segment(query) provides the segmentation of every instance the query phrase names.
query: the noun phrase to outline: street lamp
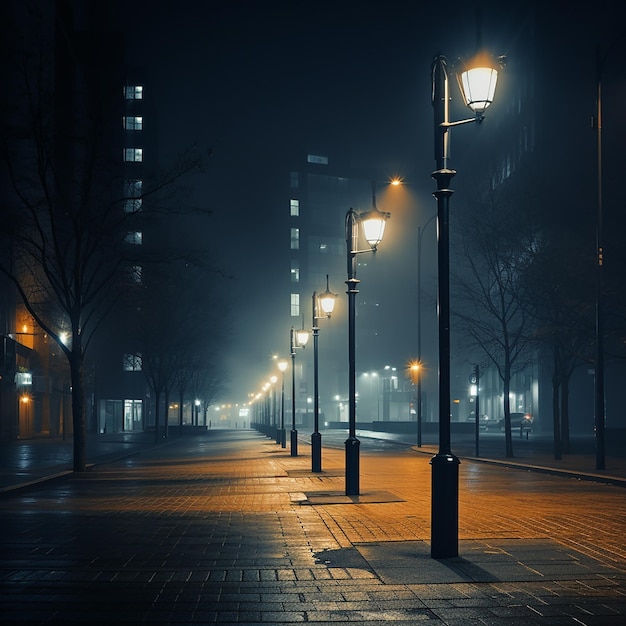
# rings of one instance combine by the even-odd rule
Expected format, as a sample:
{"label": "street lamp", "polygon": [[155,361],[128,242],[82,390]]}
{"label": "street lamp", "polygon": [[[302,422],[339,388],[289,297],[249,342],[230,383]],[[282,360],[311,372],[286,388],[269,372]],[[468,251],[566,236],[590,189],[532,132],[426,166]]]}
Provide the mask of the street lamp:
{"label": "street lamp", "polygon": [[296,428],[296,410],[295,387],[295,364],[296,348],[305,348],[309,334],[304,328],[304,327],[296,332],[292,326],[290,334],[290,347],[292,363],[292,427],[290,444],[291,456],[298,456],[298,449],[297,438],[298,434]]}
{"label": "street lamp", "polygon": [[[359,449],[360,443],[356,436],[356,379],[355,356],[355,313],[357,288],[359,281],[356,277],[356,256],[361,253],[368,252],[375,252],[383,236],[386,221],[391,215],[387,212],[379,211],[376,205],[375,187],[372,183],[373,208],[368,212],[359,214],[351,207],[346,214],[345,227],[347,250],[347,262],[348,328],[349,376],[349,436],[345,443],[345,458],[346,462],[345,477],[345,489],[346,495],[359,495]],[[370,247],[365,250],[359,250],[359,223],[362,227],[364,236]]]}
{"label": "street lamp", "polygon": [[[417,362],[420,368],[423,366],[421,341],[422,333],[421,307],[422,299],[421,274],[421,264],[422,242],[425,229],[438,215],[434,214],[426,222],[423,227],[418,225],[417,252],[418,257],[417,276],[418,305],[417,312]],[[420,370],[417,380],[417,396],[416,400],[417,406],[417,444],[420,448],[422,444],[422,373]]]}
{"label": "street lamp", "polygon": [[498,72],[484,55],[476,58],[471,66],[464,67],[457,75],[464,102],[474,112],[474,117],[454,122],[449,122],[449,87],[447,58],[438,54],[432,62],[432,101],[434,112],[434,126],[436,170],[431,174],[437,185],[437,189],[433,194],[437,201],[438,247],[439,379],[439,451],[431,460],[432,474],[431,531],[431,558],[449,558],[458,556],[458,475],[459,459],[452,454],[450,444],[450,334],[449,201],[453,191],[448,185],[456,172],[449,168],[449,131],[452,126],[473,122],[482,122],[485,111],[493,100]]}
{"label": "street lamp", "polygon": [[[276,375],[272,375],[270,378],[271,389],[272,393],[271,402],[271,425],[276,433],[278,433],[277,418],[277,411],[276,388],[275,386],[278,379]],[[279,443],[277,434],[277,437],[276,443]]]}
{"label": "street lamp", "polygon": [[417,429],[417,446],[421,448],[422,442],[422,426],[421,421],[422,417],[419,405],[420,400],[421,402],[420,393],[420,384],[422,373],[422,364],[418,357],[418,361],[412,361],[409,365],[409,377],[414,387],[416,387],[416,400],[417,408],[416,406]]}
{"label": "street lamp", "polygon": [[282,448],[286,448],[286,436],[284,420],[285,413],[284,380],[284,373],[287,369],[288,363],[286,360],[280,360],[278,363],[278,367],[281,373],[281,412],[280,435],[280,443]]}
{"label": "street lamp", "polygon": [[269,382],[263,383],[262,390],[263,394],[262,395],[263,399],[262,410],[262,422],[263,426],[262,428],[264,433],[268,438],[270,435],[270,394],[269,390],[271,386]]}
{"label": "street lamp", "polygon": [[312,329],[314,348],[314,431],[311,438],[312,450],[312,472],[322,472],[321,453],[321,434],[319,431],[319,401],[318,378],[318,339],[319,333],[318,320],[323,319],[325,317],[330,318],[334,308],[336,296],[329,289],[328,274],[326,277],[327,284],[326,291],[319,295],[313,292],[312,297]]}

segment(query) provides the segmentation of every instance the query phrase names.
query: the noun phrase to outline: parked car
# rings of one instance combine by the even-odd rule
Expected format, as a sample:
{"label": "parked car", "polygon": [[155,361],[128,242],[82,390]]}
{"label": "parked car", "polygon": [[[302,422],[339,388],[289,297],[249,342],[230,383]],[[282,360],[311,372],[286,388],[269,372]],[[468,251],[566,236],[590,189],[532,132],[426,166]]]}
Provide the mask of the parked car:
{"label": "parked car", "polygon": [[[534,419],[529,413],[513,412],[510,414],[511,422],[511,431],[519,429],[522,431],[528,431],[532,430],[532,426]],[[500,431],[505,431],[505,418],[501,418],[498,422],[498,427]]]}
{"label": "parked car", "polygon": [[[494,421],[489,419],[489,415],[483,414],[479,416],[479,428],[481,429],[488,430],[490,425],[493,427],[494,425]],[[470,423],[475,423],[475,414],[472,412],[465,420]]]}

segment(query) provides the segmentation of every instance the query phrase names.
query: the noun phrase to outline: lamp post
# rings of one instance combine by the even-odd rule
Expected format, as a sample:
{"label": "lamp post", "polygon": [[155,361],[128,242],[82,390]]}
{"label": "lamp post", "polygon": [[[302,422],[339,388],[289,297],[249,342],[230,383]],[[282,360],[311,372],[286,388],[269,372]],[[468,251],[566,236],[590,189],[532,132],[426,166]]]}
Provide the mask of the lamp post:
{"label": "lamp post", "polygon": [[292,424],[290,444],[291,456],[298,456],[298,449],[296,423],[295,372],[295,365],[296,349],[300,347],[304,349],[308,340],[308,332],[303,328],[297,331],[296,332],[292,326],[290,334],[290,347],[292,363]]}
{"label": "lamp post", "polygon": [[262,387],[263,395],[263,410],[263,416],[262,421],[264,434],[268,437],[270,436],[270,394],[269,390],[271,386],[270,383],[264,383]]}
{"label": "lamp post", "polygon": [[[270,425],[273,429],[275,433],[278,433],[277,418],[277,408],[276,387],[276,383],[278,379],[276,375],[272,375],[270,378],[271,390],[272,394],[271,401],[271,423]],[[279,443],[277,434],[276,443]]]}
{"label": "lamp post", "polygon": [[421,399],[419,395],[422,365],[420,359],[409,364],[409,376],[412,383],[416,390],[416,402],[417,406],[416,408],[417,430],[417,446],[421,447],[422,443],[421,412],[419,408],[419,403]]}
{"label": "lamp post", "polygon": [[[326,316],[329,320],[334,309],[336,295],[329,291],[328,274],[326,280],[327,284],[325,292],[318,296],[314,291],[312,295],[312,328],[314,351],[314,431],[311,438],[312,450],[312,472],[322,472],[321,453],[321,434],[319,431],[319,398],[318,375],[318,343],[319,333],[318,320],[322,319]],[[320,307],[323,315],[320,315]]]}
{"label": "lamp post", "polygon": [[486,57],[477,58],[472,69],[465,69],[458,75],[459,83],[465,103],[474,113],[474,117],[455,122],[449,121],[449,87],[447,58],[438,54],[432,62],[432,101],[434,112],[434,126],[436,170],[431,174],[437,185],[437,189],[433,194],[437,201],[438,247],[438,301],[439,325],[438,330],[439,352],[439,452],[431,459],[432,473],[431,529],[431,558],[449,558],[458,556],[458,468],[461,461],[451,452],[450,439],[450,322],[449,263],[449,201],[453,191],[449,185],[456,172],[449,168],[449,131],[452,126],[473,122],[481,123],[485,110],[493,100],[497,78],[497,70],[489,64],[485,64]]}
{"label": "lamp post", "polygon": [[[348,330],[349,390],[349,435],[345,443],[345,489],[346,495],[359,495],[359,452],[360,442],[356,436],[356,378],[355,355],[355,319],[357,286],[360,281],[356,277],[356,255],[365,252],[375,252],[383,236],[386,220],[390,217],[390,213],[379,211],[376,205],[375,189],[373,183],[373,207],[369,212],[359,214],[351,207],[346,214],[345,227],[347,250],[347,260]],[[359,224],[363,227],[364,235],[370,247],[370,250],[359,250]]]}
{"label": "lamp post", "polygon": [[281,411],[280,434],[280,444],[282,448],[286,448],[286,436],[284,419],[285,415],[285,405],[284,382],[284,373],[288,366],[288,362],[284,360],[280,360],[278,363],[278,367],[281,373]]}
{"label": "lamp post", "polygon": [[416,400],[417,406],[417,446],[421,448],[422,442],[422,366],[422,352],[421,339],[422,335],[421,328],[421,303],[422,299],[421,276],[421,264],[422,242],[424,232],[429,223],[433,222],[437,215],[435,214],[426,221],[423,227],[418,226],[417,251],[418,260],[417,275],[418,307],[417,312],[417,361],[419,369],[417,380],[417,396]]}

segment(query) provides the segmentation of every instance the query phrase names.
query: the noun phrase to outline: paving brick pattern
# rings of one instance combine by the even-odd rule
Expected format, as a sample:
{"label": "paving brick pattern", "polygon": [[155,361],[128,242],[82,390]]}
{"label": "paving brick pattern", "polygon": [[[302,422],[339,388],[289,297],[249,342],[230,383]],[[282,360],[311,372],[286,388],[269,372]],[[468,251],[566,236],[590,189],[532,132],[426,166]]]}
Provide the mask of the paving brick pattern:
{"label": "paving brick pattern", "polygon": [[430,456],[405,448],[372,455],[361,446],[361,496],[337,502],[344,489],[343,451],[324,449],[324,473],[311,474],[309,448],[302,442],[298,458],[253,431],[212,431],[97,467],[92,472],[1,495],[0,621],[42,623],[294,624],[384,623],[471,625],[626,624],[626,488],[471,461],[461,463],[459,506],[459,558],[437,561],[429,557],[430,521]]}

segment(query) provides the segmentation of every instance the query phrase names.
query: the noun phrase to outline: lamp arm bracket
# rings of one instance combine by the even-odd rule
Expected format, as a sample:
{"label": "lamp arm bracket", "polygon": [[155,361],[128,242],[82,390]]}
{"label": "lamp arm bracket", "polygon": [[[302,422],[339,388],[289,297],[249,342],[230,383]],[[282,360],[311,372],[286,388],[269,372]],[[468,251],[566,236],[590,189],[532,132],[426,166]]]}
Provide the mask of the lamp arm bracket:
{"label": "lamp arm bracket", "polygon": [[359,250],[351,250],[350,253],[352,255],[360,254],[365,253],[375,253],[377,250],[377,248],[369,248],[371,249]]}
{"label": "lamp arm bracket", "polygon": [[474,117],[465,119],[457,121],[451,122],[443,122],[439,124],[439,128],[447,128],[461,125],[469,123],[480,123],[484,120],[484,116],[482,114],[478,114]]}

